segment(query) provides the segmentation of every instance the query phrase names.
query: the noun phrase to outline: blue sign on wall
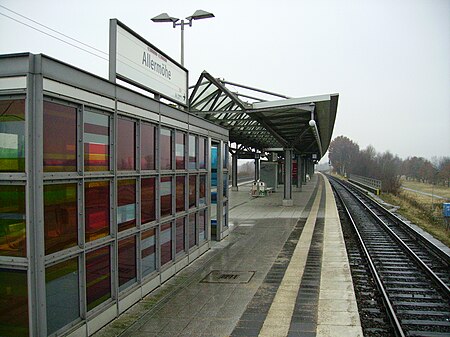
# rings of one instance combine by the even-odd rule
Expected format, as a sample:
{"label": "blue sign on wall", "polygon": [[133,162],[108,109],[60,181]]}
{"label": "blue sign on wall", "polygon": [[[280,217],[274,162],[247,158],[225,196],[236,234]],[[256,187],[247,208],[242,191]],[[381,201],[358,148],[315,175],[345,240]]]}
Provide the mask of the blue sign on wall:
{"label": "blue sign on wall", "polygon": [[444,203],[443,206],[443,213],[444,217],[450,217],[450,203]]}

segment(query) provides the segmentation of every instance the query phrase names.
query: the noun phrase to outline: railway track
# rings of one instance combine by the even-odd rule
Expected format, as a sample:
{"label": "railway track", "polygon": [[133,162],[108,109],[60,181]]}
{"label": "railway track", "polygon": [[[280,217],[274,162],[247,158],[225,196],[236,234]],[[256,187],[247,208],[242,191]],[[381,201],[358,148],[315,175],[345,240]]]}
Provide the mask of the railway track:
{"label": "railway track", "polygon": [[[353,240],[358,241],[358,248],[352,247],[348,248],[356,292],[360,291],[358,297],[364,332],[366,336],[450,336],[450,258],[427,240],[421,237],[393,214],[363,194],[355,192],[341,182],[329,177],[331,183],[340,203],[340,213],[353,228]],[[364,270],[370,270],[370,277],[368,278]]]}

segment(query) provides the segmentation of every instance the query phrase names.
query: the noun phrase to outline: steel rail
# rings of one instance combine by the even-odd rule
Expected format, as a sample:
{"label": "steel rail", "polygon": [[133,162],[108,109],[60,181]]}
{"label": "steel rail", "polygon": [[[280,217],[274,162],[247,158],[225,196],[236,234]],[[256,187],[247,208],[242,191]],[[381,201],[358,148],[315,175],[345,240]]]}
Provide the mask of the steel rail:
{"label": "steel rail", "polygon": [[[364,255],[367,260],[368,265],[377,287],[382,296],[382,299],[388,316],[391,322],[395,335],[399,337],[404,337],[406,336],[404,332],[391,302],[387,294],[387,292],[379,275],[370,254],[358,229],[356,224],[353,219],[347,206],[339,193],[333,185],[331,185],[334,190],[344,209],[346,215],[352,225],[352,227],[358,239],[359,244],[363,251]],[[337,181],[333,178],[330,178],[335,181]]]}
{"label": "steel rail", "polygon": [[[446,297],[450,300],[450,288],[442,280],[407,244],[367,205],[361,199],[356,193],[352,191],[346,186],[340,182],[337,182],[344,188],[362,205],[386,231],[400,246],[403,250],[407,252],[413,259],[425,272],[431,279],[443,292]],[[368,201],[375,203],[373,200]],[[386,212],[390,213],[387,209]]]}

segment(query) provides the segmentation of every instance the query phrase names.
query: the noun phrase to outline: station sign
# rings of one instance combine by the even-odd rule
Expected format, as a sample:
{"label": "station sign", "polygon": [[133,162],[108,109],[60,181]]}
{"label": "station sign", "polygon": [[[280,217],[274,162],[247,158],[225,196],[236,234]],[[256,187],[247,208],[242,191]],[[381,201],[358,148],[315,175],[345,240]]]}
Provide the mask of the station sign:
{"label": "station sign", "polygon": [[109,69],[109,79],[114,82],[119,79],[165,98],[173,102],[184,106],[188,105],[188,70],[182,66],[149,42],[116,19],[110,19],[110,28]]}

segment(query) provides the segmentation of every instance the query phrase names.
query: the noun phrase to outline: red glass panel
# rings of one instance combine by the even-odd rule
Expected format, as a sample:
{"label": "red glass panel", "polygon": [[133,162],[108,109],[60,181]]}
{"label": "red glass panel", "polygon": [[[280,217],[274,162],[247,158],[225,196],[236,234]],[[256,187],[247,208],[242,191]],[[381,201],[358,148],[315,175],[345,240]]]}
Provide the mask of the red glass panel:
{"label": "red glass panel", "polygon": [[58,184],[56,185],[48,185],[44,186],[44,221],[45,243],[45,253],[48,254],[67,248],[72,247],[77,245],[78,241],[77,196],[77,184]]}
{"label": "red glass panel", "polygon": [[190,176],[189,179],[189,208],[195,207],[196,205],[196,176]]}
{"label": "red glass panel", "polygon": [[84,123],[84,167],[85,171],[105,171],[109,170],[109,117],[106,115],[85,111],[83,115]]}
{"label": "red glass panel", "polygon": [[142,124],[141,127],[141,170],[155,170],[155,126],[148,124]]}
{"label": "red glass panel", "polygon": [[25,172],[25,100],[0,100],[0,172]]}
{"label": "red glass panel", "polygon": [[110,213],[110,186],[109,181],[97,181],[95,182],[89,182],[85,183],[85,238],[87,242],[109,235]]}
{"label": "red glass panel", "polygon": [[43,160],[45,172],[72,172],[76,171],[76,129],[77,125],[76,108],[50,102],[44,102],[43,125],[44,134],[43,139]]}
{"label": "red glass panel", "polygon": [[136,184],[135,179],[128,179],[124,180],[118,180],[117,199],[118,203],[117,214],[117,218],[118,228],[119,232],[127,229],[132,227],[136,225]]}
{"label": "red glass panel", "polygon": [[118,141],[117,146],[117,170],[135,170],[135,122],[129,120],[118,118],[118,133],[117,137]]}
{"label": "red glass panel", "polygon": [[196,237],[196,215],[195,213],[191,213],[190,215],[189,213],[189,248],[191,248],[196,245],[197,242]]}
{"label": "red glass panel", "polygon": [[161,216],[165,216],[173,214],[172,213],[172,178],[170,177],[161,177],[160,190],[160,192]]}
{"label": "red glass panel", "polygon": [[176,210],[177,212],[181,212],[185,210],[185,176],[177,176],[176,179]]}
{"label": "red glass panel", "polygon": [[176,254],[180,253],[180,252],[184,251],[185,241],[185,218],[178,218],[176,221]]}
{"label": "red glass panel", "polygon": [[143,178],[141,181],[141,220],[142,224],[156,220],[155,201],[155,184],[156,178]]}
{"label": "red glass panel", "polygon": [[25,186],[4,185],[0,185],[0,255],[9,256],[26,257],[26,220],[25,197]]}
{"label": "red glass panel", "polygon": [[118,253],[119,281],[119,286],[120,290],[127,287],[136,281],[136,238],[133,236],[119,241]]}
{"label": "red glass panel", "polygon": [[111,297],[111,277],[110,254],[110,247],[106,246],[86,254],[86,283],[87,309],[90,310]]}
{"label": "red glass panel", "polygon": [[172,140],[171,131],[167,129],[161,128],[160,133],[160,168],[163,170],[168,170],[172,169]]}
{"label": "red glass panel", "polygon": [[28,318],[28,299],[27,276],[27,271],[19,270],[6,269],[0,268],[0,336],[14,336],[29,337]]}
{"label": "red glass panel", "polygon": [[164,265],[172,260],[172,234],[171,227],[172,227],[171,223],[168,223],[161,225],[161,233],[160,237],[161,251],[161,265]]}
{"label": "red glass panel", "polygon": [[176,132],[176,143],[175,147],[176,161],[176,169],[185,169],[185,151],[186,135],[180,132]]}

